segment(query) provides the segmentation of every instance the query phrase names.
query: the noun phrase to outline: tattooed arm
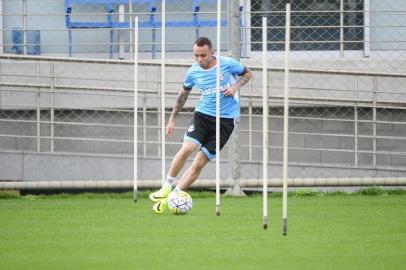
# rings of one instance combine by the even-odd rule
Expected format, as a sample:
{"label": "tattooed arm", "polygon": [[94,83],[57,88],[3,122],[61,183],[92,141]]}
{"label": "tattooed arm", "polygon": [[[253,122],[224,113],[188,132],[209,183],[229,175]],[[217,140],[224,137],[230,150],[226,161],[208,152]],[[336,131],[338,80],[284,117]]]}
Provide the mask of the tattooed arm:
{"label": "tattooed arm", "polygon": [[251,71],[246,67],[244,67],[244,70],[239,79],[235,84],[228,88],[224,91],[224,95],[229,96],[233,96],[239,88],[240,88],[245,85],[248,81],[252,79],[253,76]]}
{"label": "tattooed arm", "polygon": [[183,107],[187,99],[190,92],[190,90],[182,88],[180,91],[177,98],[176,103],[173,108],[172,112],[167,124],[166,129],[166,135],[168,136],[172,136],[176,123],[175,124],[175,119]]}

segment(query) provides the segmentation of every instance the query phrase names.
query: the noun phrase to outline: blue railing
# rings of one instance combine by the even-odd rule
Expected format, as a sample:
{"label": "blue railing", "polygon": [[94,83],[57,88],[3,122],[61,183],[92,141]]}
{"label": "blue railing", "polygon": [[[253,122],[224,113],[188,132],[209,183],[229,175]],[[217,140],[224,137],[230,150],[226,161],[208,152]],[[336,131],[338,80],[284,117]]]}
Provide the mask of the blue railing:
{"label": "blue railing", "polygon": [[[121,29],[130,28],[129,22],[119,22],[113,20],[114,10],[115,6],[122,4],[127,5],[129,4],[129,0],[65,0],[66,26],[68,29],[69,55],[72,56],[72,29],[95,28],[103,28],[110,29],[110,58],[112,58],[113,52],[113,47],[114,33],[113,29],[117,28]],[[170,21],[166,21],[166,27],[171,28],[185,28],[189,27],[195,29],[196,38],[198,38],[200,28],[205,27],[216,27],[218,21],[214,20],[200,20],[199,17],[200,7],[203,2],[215,3],[217,0],[190,0],[192,3],[191,20],[183,20],[179,21],[175,20]],[[152,39],[152,58],[155,58],[156,52],[156,29],[161,28],[162,22],[156,19],[161,16],[156,16],[157,7],[157,3],[162,2],[158,0],[131,0],[135,4],[147,4],[149,14],[148,19],[139,22],[139,28],[151,29]],[[83,5],[89,4],[104,5],[106,13],[106,21],[102,22],[80,21],[76,21],[72,20],[73,8],[75,8],[82,4]],[[221,27],[227,27],[227,20],[221,20]],[[183,4],[187,1],[170,0],[166,3],[177,2],[182,2]],[[242,12],[242,6],[239,11]]]}

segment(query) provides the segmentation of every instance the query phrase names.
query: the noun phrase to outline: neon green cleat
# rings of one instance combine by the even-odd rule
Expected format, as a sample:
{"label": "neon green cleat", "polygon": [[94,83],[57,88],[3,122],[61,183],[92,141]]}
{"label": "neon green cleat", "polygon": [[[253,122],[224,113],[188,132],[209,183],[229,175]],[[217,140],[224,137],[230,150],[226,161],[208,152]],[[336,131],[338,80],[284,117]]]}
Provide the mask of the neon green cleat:
{"label": "neon green cleat", "polygon": [[168,205],[168,198],[165,198],[158,201],[158,202],[154,204],[152,209],[153,209],[154,212],[158,214],[162,214],[164,212]]}
{"label": "neon green cleat", "polygon": [[161,189],[155,192],[150,194],[149,196],[150,200],[156,203],[163,199],[167,198],[169,194],[172,190],[171,187],[162,187]]}

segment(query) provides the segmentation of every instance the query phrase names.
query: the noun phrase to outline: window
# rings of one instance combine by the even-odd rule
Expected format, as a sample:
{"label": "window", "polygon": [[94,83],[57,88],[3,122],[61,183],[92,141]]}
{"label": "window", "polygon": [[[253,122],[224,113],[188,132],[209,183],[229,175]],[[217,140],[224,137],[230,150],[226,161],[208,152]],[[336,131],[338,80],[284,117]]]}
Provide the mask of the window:
{"label": "window", "polygon": [[[291,26],[291,50],[316,50],[320,51],[329,50],[340,50],[340,0],[303,0],[301,1],[292,1]],[[253,0],[251,8],[251,24],[253,29],[251,31],[251,51],[258,51],[262,50],[261,40],[262,42],[262,16],[267,16],[268,20],[268,50],[279,51],[284,50],[285,30],[285,0]],[[343,23],[344,27],[343,36],[345,50],[362,50],[364,46],[363,41],[363,0],[344,0],[344,10]]]}

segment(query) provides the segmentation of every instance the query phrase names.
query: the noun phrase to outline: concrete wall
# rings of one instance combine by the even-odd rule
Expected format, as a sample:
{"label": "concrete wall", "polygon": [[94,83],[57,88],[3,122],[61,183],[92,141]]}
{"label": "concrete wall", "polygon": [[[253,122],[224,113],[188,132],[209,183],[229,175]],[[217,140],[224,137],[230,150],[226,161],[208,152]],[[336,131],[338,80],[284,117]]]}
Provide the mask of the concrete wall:
{"label": "concrete wall", "polygon": [[[123,64],[62,62],[52,61],[54,68],[53,81],[56,88],[54,95],[54,107],[59,108],[132,108],[133,66],[128,62]],[[304,73],[291,71],[290,80],[290,97],[350,99],[354,99],[371,102],[375,96],[377,102],[406,102],[406,78],[400,75],[395,77],[351,74],[329,74],[314,72],[308,72]],[[41,84],[41,106],[49,106],[50,99],[49,88],[51,84],[50,62],[44,61],[27,61],[1,60],[0,65],[1,72],[0,81],[7,83],[16,83]],[[155,62],[139,64],[138,81],[138,89],[152,91],[147,105],[155,107],[159,103],[157,94],[160,88],[160,62]],[[176,94],[181,86],[186,72],[192,59],[188,61],[180,60],[181,61],[168,60],[166,71],[166,90],[168,94],[167,107],[171,108]],[[26,92],[30,87],[12,87],[11,92],[4,87],[0,99],[0,105],[7,106],[36,106],[36,93]],[[252,65],[252,61],[247,61],[246,65],[253,69],[254,75],[251,87],[247,86],[242,89],[241,94],[258,96],[262,95],[262,70]],[[270,95],[275,97],[283,95],[284,76],[282,70],[269,72]],[[313,64],[311,67],[327,70],[331,68],[344,69],[351,65],[351,61],[332,63],[326,62],[317,64],[316,61],[298,62],[292,61],[292,65],[297,66]],[[402,62],[391,62],[393,71],[403,69]],[[69,87],[89,87],[93,89],[84,89],[80,91],[70,91]],[[372,70],[379,61],[367,60]],[[186,107],[194,107],[195,103],[187,101]],[[173,65],[182,61],[188,64]],[[262,104],[259,98],[257,104]],[[191,94],[198,94],[194,90]],[[275,65],[271,61],[270,66]]]}
{"label": "concrete wall", "polygon": [[[0,151],[0,158],[2,165],[0,169],[0,180],[34,181],[73,180],[127,180],[132,179],[133,165],[133,159],[130,157],[102,155],[83,155],[71,153],[45,153],[23,152],[10,152]],[[289,168],[289,176],[301,178],[340,178],[363,177],[403,177],[405,172],[401,167],[394,167],[386,169],[380,168],[374,169],[369,166],[362,166],[358,167],[348,166],[344,166],[340,163],[320,164],[303,164],[291,162]],[[160,167],[161,169],[161,160],[157,158],[139,158],[138,164],[139,174],[139,179],[161,179]],[[243,161],[241,164],[241,179],[261,178],[262,172],[262,165],[258,162],[249,162]],[[212,161],[201,175],[200,179],[215,179],[215,165]],[[274,164],[273,166],[269,166],[269,175],[274,178],[278,178],[282,177],[282,170],[281,165]],[[230,167],[226,162],[222,162],[222,168],[221,177],[226,179],[231,177]],[[166,164],[170,165],[170,159],[168,159]]]}
{"label": "concrete wall", "polygon": [[[129,180],[133,179],[133,157],[107,156],[94,156],[74,154],[52,153],[40,153],[12,152],[0,151],[0,180],[17,181],[58,181],[103,180]],[[363,177],[404,177],[405,172],[394,169],[392,170],[360,168],[343,168],[332,166],[313,166],[297,165],[291,164],[289,168],[289,177],[294,178],[340,178]],[[160,171],[161,165],[161,160],[152,158],[140,158],[138,162],[138,180],[155,180],[162,179]],[[262,176],[262,165],[258,163],[241,162],[241,179],[260,179]],[[210,162],[202,173],[199,179],[215,179],[215,162]],[[268,173],[271,178],[282,178],[282,166],[277,164],[270,164],[268,168]],[[231,179],[230,167],[227,162],[221,162],[221,179]],[[169,167],[170,159],[167,159],[167,163]],[[191,163],[188,161],[185,168]],[[183,170],[180,175],[185,171]]]}
{"label": "concrete wall", "polygon": [[[290,152],[290,161],[295,163],[318,164],[338,164],[346,166],[355,166],[355,156],[359,166],[373,166],[373,127],[373,123],[363,122],[358,125],[358,146],[356,150],[354,135],[356,126],[351,121],[354,116],[353,108],[341,107],[341,111],[333,112],[331,107],[298,107],[290,111],[291,116],[300,114],[300,118],[291,119],[289,140]],[[69,112],[57,111],[55,119],[59,124],[55,124],[54,151],[58,153],[109,155],[133,155],[133,144],[132,113],[111,112],[107,114],[99,111],[86,111],[72,110]],[[37,144],[36,131],[36,123],[6,122],[0,121],[1,135],[10,134],[14,137],[0,137],[0,149],[5,150],[28,151],[36,151]],[[248,131],[248,117],[244,116],[241,120],[241,135],[239,140],[241,149],[241,159],[249,162],[250,158],[249,136],[251,136],[252,144],[257,147],[251,149],[252,153],[252,161],[259,163],[262,159],[262,139],[261,128],[262,120],[260,116],[254,117],[252,125],[255,131],[251,135]],[[148,113],[147,119],[146,138],[141,127],[138,132],[139,143],[138,148],[140,157],[159,158],[160,154],[158,117],[156,113]],[[281,108],[272,108],[271,112],[270,125],[270,161],[277,162],[282,162],[283,128],[283,120],[280,116]],[[377,135],[383,137],[397,136],[402,137],[406,132],[406,125],[390,124],[390,122],[406,118],[406,111],[378,111],[378,119],[385,119],[388,123],[377,124]],[[184,133],[191,119],[191,115],[181,115],[177,121],[177,129],[173,137],[167,139],[166,153],[168,158],[174,155],[179,148]],[[406,145],[403,140],[398,140],[387,138],[381,138],[376,140],[377,151],[398,152],[406,152]],[[391,154],[377,154],[377,166],[406,167],[406,159],[403,155]],[[40,138],[40,151],[44,153],[51,152],[51,138]],[[370,121],[372,110],[363,108],[358,111],[358,119],[362,121]],[[301,118],[318,118],[326,114],[349,121],[315,120],[309,120]],[[41,136],[50,136],[50,124],[41,124]],[[20,120],[36,119],[35,112],[26,110]],[[41,117],[43,122],[48,120],[49,114],[42,112]],[[228,151],[223,151],[222,158],[228,159]],[[122,124],[122,127],[110,126],[115,124]],[[10,113],[9,119],[17,117]],[[96,126],[89,125],[90,123],[100,123]],[[72,122],[77,125],[62,124]],[[80,126],[80,122],[88,123]],[[141,113],[138,118],[142,119]],[[32,136],[27,138],[22,136]]]}
{"label": "concrete wall", "polygon": [[[132,148],[133,67],[127,63],[87,63],[52,61],[27,61],[1,60],[0,71],[0,118],[9,121],[0,121],[0,148],[1,164],[0,179],[5,180],[99,180],[132,179]],[[406,132],[406,111],[401,108],[406,100],[405,78],[303,73],[292,72],[291,80],[291,101],[289,142],[291,149],[289,154],[292,167],[292,177],[357,177],[387,174],[394,177],[404,172],[406,165],[405,155],[406,147],[404,136]],[[252,68],[254,72],[253,84],[242,88],[242,101],[243,113],[240,140],[243,178],[256,178],[261,171],[262,145],[261,93],[262,85],[260,69]],[[160,65],[143,63],[139,69],[139,89],[150,91],[146,98],[148,111],[146,121],[148,126],[145,137],[142,129],[139,130],[140,179],[158,179],[160,172],[159,128],[157,111],[160,101],[158,97]],[[270,134],[270,160],[273,164],[270,175],[280,175],[280,170],[283,122],[281,101],[276,100],[283,92],[282,72],[271,71],[270,76],[270,95],[275,100],[271,103]],[[188,66],[176,66],[168,64],[167,71],[168,109],[173,106],[175,96]],[[166,151],[169,160],[178,150],[182,136],[191,118],[191,113],[185,113],[178,118],[176,134],[167,142]],[[376,155],[376,169],[373,164],[373,117],[372,102],[374,90],[377,102],[395,102],[377,110],[376,138],[376,150],[388,152]],[[55,119],[54,152],[51,152],[50,117],[51,95],[54,96]],[[37,153],[37,136],[36,110],[38,103],[42,109],[40,151]],[[354,108],[357,104],[358,116],[358,148],[355,147]],[[52,62],[55,70],[54,93],[50,93],[50,66]],[[250,101],[253,107],[252,134],[249,134],[248,105]],[[305,102],[305,98],[330,98],[336,101],[319,101]],[[187,103],[188,108],[193,108],[198,96],[192,96]],[[21,86],[21,83],[33,84],[38,82],[44,85],[38,88],[31,86]],[[210,168],[202,178],[208,178],[214,175]],[[252,139],[252,158],[250,161],[249,135]],[[144,95],[140,95],[138,105],[142,108]],[[222,151],[222,159],[227,159],[228,151]],[[223,174],[227,177],[229,168],[225,165]],[[142,112],[138,120],[142,126]],[[143,140],[148,141],[144,150]],[[71,88],[82,86],[81,90]],[[38,99],[37,88],[41,92]]]}

